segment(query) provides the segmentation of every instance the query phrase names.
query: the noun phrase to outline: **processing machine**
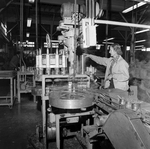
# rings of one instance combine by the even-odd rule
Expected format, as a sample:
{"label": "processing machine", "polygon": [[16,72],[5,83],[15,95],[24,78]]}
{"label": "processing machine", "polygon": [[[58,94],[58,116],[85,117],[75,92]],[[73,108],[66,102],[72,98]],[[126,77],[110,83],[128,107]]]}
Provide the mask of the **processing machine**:
{"label": "processing machine", "polygon": [[[44,55],[41,54],[41,50],[37,50],[36,63],[36,77],[38,78],[43,77],[42,89],[43,123],[43,130],[44,148],[46,149],[48,140],[56,140],[56,145],[57,149],[61,149],[61,141],[68,136],[76,136],[83,146],[84,148],[91,149],[98,143],[99,146],[94,148],[102,148],[101,142],[107,141],[108,148],[123,149],[149,149],[150,145],[149,126],[150,128],[149,112],[145,110],[144,103],[137,100],[133,100],[131,93],[122,91],[117,89],[110,89],[106,90],[101,88],[102,84],[101,82],[97,81],[97,77],[93,77],[96,69],[92,67],[86,67],[84,54],[80,55],[77,55],[76,50],[78,46],[82,49],[97,45],[96,36],[96,25],[93,20],[99,17],[103,14],[98,3],[93,0],[86,0],[84,5],[78,5],[76,0],[73,4],[69,2],[62,4],[61,13],[62,18],[57,29],[63,34],[58,37],[58,41],[51,41],[48,34],[46,37],[47,45],[47,53]],[[63,49],[56,47],[56,51],[50,54],[49,49],[52,45],[54,43],[63,45]],[[45,100],[48,100],[48,107],[44,108]],[[46,87],[46,78],[48,78],[47,83]]]}

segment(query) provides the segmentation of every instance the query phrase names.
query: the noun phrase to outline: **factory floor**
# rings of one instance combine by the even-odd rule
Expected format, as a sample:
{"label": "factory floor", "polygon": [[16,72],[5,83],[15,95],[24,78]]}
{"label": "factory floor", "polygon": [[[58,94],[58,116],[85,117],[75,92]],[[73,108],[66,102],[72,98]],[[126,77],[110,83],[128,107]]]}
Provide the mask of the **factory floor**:
{"label": "factory floor", "polygon": [[[36,142],[33,141],[32,143],[28,140],[35,140],[36,126],[38,125],[42,126],[42,117],[40,109],[38,104],[34,102],[32,97],[30,94],[22,94],[21,101],[20,105],[16,100],[13,107],[10,110],[10,107],[6,106],[0,106],[0,149],[35,149],[35,145],[38,149],[39,149],[39,146],[39,145],[36,146]],[[64,141],[66,142],[64,148],[69,149],[82,149],[78,142],[75,138]],[[51,142],[50,144],[49,142],[48,148],[52,149],[56,149],[56,144],[55,142]],[[40,148],[41,149],[43,149],[43,147]]]}
{"label": "factory floor", "polygon": [[21,97],[21,102],[19,105],[16,101],[11,110],[8,106],[0,106],[0,149],[27,149],[28,147],[28,137],[35,133],[36,125],[39,125],[37,124],[41,123],[41,112],[37,110],[37,105],[31,100],[30,96],[26,95],[23,95],[22,99]]}
{"label": "factory floor", "polygon": [[[0,106],[0,149],[35,149],[35,148],[34,144],[38,143],[33,141],[34,145],[28,141],[32,139],[35,140],[36,126],[42,124],[42,117],[41,112],[37,106],[37,105],[33,100],[30,95],[26,94],[23,94],[21,99],[21,103],[19,104],[18,105],[17,100],[11,110],[8,106]],[[63,149],[82,149],[81,144],[80,145],[76,138],[72,138],[70,139],[65,139],[64,145]],[[54,142],[50,142],[48,146],[49,149],[56,149],[56,145],[55,140]],[[41,148],[37,144],[37,149],[43,149],[43,145]],[[102,149],[107,149],[106,145],[104,148],[99,148]],[[98,148],[96,147],[97,148],[92,148],[94,149]],[[110,146],[109,149],[111,149]]]}

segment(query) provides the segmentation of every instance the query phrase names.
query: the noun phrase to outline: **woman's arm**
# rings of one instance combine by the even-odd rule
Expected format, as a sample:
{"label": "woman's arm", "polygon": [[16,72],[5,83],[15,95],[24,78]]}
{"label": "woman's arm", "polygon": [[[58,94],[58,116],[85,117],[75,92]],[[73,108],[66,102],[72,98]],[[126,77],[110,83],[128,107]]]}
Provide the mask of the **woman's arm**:
{"label": "woman's arm", "polygon": [[101,65],[107,66],[107,64],[109,60],[109,58],[102,57],[89,54],[86,56],[92,59],[92,60]]}

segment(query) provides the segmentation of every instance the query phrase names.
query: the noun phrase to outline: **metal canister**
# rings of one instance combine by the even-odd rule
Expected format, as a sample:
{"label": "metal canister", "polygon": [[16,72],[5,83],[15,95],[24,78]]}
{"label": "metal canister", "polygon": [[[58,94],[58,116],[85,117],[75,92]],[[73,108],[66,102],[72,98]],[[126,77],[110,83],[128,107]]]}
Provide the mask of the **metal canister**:
{"label": "metal canister", "polygon": [[125,100],[121,98],[120,103],[121,105],[125,105]]}
{"label": "metal canister", "polygon": [[133,111],[137,111],[140,107],[140,103],[132,103],[132,109]]}
{"label": "metal canister", "polygon": [[131,103],[132,102],[127,101],[126,104],[126,108],[131,109],[132,108]]}

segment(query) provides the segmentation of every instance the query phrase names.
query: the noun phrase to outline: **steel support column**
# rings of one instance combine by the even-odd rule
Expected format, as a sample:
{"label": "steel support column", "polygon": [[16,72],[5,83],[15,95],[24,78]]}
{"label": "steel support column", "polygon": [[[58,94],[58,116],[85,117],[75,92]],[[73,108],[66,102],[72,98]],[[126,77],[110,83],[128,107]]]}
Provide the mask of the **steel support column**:
{"label": "steel support column", "polygon": [[35,1],[36,5],[35,14],[35,18],[36,32],[36,50],[38,50],[39,49],[38,44],[38,0]]}
{"label": "steel support column", "polygon": [[[111,19],[111,12],[110,14],[111,10],[111,0],[107,0],[107,6],[106,15],[106,19],[109,20]],[[106,35],[106,39],[105,52],[105,57],[109,56],[108,55],[107,45],[107,41],[109,33],[109,26],[110,25],[106,24],[106,33],[105,31]]]}
{"label": "steel support column", "polygon": [[20,65],[21,67],[21,62],[23,50],[23,4],[24,0],[20,0],[20,58],[21,56],[20,61]]}

